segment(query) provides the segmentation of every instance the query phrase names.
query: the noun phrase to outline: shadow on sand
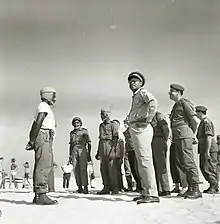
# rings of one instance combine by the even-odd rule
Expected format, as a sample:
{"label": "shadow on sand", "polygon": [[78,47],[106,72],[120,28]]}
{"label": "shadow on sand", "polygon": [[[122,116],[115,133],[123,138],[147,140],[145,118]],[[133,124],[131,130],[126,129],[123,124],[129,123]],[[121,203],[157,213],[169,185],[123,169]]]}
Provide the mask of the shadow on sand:
{"label": "shadow on sand", "polygon": [[4,199],[0,199],[0,202],[4,202],[20,205],[33,205],[33,203],[32,202],[28,202],[23,200],[18,201],[20,200],[14,200]]}

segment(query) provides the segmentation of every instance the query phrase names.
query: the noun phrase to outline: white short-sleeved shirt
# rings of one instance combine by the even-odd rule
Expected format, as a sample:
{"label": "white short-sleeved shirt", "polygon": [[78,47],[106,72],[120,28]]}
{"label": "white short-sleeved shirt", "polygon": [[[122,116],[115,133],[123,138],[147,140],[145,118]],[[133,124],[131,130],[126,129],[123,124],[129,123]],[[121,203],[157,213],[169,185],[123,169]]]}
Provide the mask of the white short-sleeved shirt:
{"label": "white short-sleeved shirt", "polygon": [[38,113],[43,112],[43,113],[47,113],[47,115],[44,120],[41,127],[43,129],[50,129],[55,130],[56,124],[54,115],[52,110],[50,106],[45,102],[41,102],[38,107],[37,109],[34,117],[35,121],[36,121],[38,114]]}
{"label": "white short-sleeved shirt", "polygon": [[69,164],[69,165],[66,164],[61,167],[64,173],[71,173],[73,169],[73,165]]}

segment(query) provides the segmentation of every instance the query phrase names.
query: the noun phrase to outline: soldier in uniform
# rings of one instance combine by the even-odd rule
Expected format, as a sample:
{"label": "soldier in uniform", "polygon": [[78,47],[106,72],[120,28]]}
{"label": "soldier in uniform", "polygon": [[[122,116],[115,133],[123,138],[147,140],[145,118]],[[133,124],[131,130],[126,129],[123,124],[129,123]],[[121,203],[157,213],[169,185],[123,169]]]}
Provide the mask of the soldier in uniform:
{"label": "soldier in uniform", "polygon": [[110,120],[109,113],[110,115],[110,110],[106,109],[101,109],[101,118],[103,122],[100,124],[99,129],[99,143],[97,152],[95,157],[96,159],[100,159],[100,169],[103,183],[104,187],[98,194],[111,194],[118,194],[118,184],[117,173],[115,156],[116,152],[116,148],[118,140],[118,130],[117,126],[114,122]]}
{"label": "soldier in uniform", "polygon": [[158,195],[155,174],[153,163],[153,159],[152,150],[151,144],[153,136],[153,129],[150,124],[157,110],[157,102],[153,95],[144,88],[145,80],[144,76],[138,72],[133,72],[129,74],[128,79],[129,86],[133,94],[132,105],[128,117],[130,132],[136,156],[138,163],[138,169],[141,179],[141,184],[143,189],[141,195],[132,199],[138,203],[136,204],[144,203],[160,202]]}
{"label": "soldier in uniform", "polygon": [[128,188],[127,190],[129,191],[133,191],[133,190],[132,177],[133,175],[135,182],[136,180],[136,188],[134,191],[137,192],[141,192],[142,189],[141,184],[140,178],[138,170],[137,160],[136,158],[134,149],[130,133],[129,128],[126,121],[124,121],[124,125],[126,129],[123,133],[125,137],[125,156],[124,160],[125,174],[127,182]]}
{"label": "soldier in uniform", "polygon": [[167,151],[168,149],[167,142],[169,138],[169,132],[170,134],[169,128],[164,115],[158,111],[157,111],[151,123],[151,124],[153,128],[153,138],[152,142],[153,158],[156,177],[157,185],[158,192],[159,196],[169,196],[170,194],[169,180],[168,179],[167,165],[166,160],[167,162]]}
{"label": "soldier in uniform", "polygon": [[33,202],[34,203],[42,205],[46,205],[57,204],[58,202],[49,198],[46,194],[48,191],[48,176],[53,166],[53,141],[55,129],[56,125],[54,115],[52,110],[53,106],[56,101],[56,91],[51,87],[46,87],[40,90],[40,94],[42,102],[39,105],[36,111],[34,119],[29,136],[29,141],[26,147],[26,150],[34,150],[35,154],[35,162],[33,176],[33,181],[35,196]]}
{"label": "soldier in uniform", "polygon": [[78,188],[77,192],[80,193],[88,194],[88,177],[87,166],[89,161],[90,163],[91,159],[91,140],[87,129],[83,128],[82,127],[82,122],[81,118],[77,117],[74,117],[72,121],[72,125],[74,126],[74,131],[73,129],[70,133],[70,140],[69,144],[70,144],[69,152],[70,162],[72,163],[76,181]]}
{"label": "soldier in uniform", "polygon": [[208,181],[210,185],[209,188],[203,191],[205,193],[213,194],[217,192],[218,185],[217,174],[217,165],[218,161],[217,160],[218,148],[214,137],[215,133],[213,122],[207,118],[206,114],[207,112],[207,108],[203,106],[197,106],[196,109],[197,116],[201,121],[198,128],[197,136],[198,142],[198,149],[200,156],[200,169],[206,181]]}
{"label": "soldier in uniform", "polygon": [[193,139],[195,139],[195,133],[197,129],[198,123],[195,111],[192,103],[188,100],[183,97],[184,88],[177,84],[171,84],[169,93],[170,97],[175,103],[172,109],[170,117],[173,140],[173,142],[175,149],[177,161],[177,167],[185,172],[188,185],[187,191],[182,194],[179,194],[179,196],[183,196],[186,200],[188,198],[192,199],[196,199],[202,197],[202,195],[199,189],[199,183],[200,183],[198,171],[196,164],[194,160],[193,149]]}

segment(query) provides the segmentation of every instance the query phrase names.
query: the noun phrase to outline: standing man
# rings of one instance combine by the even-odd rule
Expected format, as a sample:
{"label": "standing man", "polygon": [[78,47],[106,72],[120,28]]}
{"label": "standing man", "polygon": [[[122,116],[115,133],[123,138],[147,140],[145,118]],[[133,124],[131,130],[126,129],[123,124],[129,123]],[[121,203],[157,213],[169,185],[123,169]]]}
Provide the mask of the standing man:
{"label": "standing man", "polygon": [[153,158],[156,177],[157,187],[159,195],[160,196],[170,196],[170,190],[168,177],[167,164],[167,151],[168,149],[167,142],[169,138],[170,131],[169,130],[168,124],[166,121],[165,116],[161,113],[157,111],[151,123],[151,124],[153,128],[153,138],[152,142]]}
{"label": "standing man", "polygon": [[191,102],[183,97],[184,88],[177,84],[171,84],[169,93],[170,97],[175,103],[172,109],[170,117],[173,140],[174,145],[177,159],[177,167],[185,172],[188,185],[188,189],[182,196],[185,198],[194,199],[201,198],[202,195],[199,189],[199,183],[200,183],[198,171],[196,164],[194,160],[193,149],[193,142],[195,138],[195,133],[197,129],[198,123],[194,109],[194,108]]}
{"label": "standing man", "polygon": [[145,89],[143,87],[145,83],[145,78],[141,73],[137,72],[133,72],[129,74],[128,79],[129,86],[133,94],[132,104],[130,112],[128,118],[130,128],[130,132],[136,156],[138,163],[138,170],[141,178],[141,182],[143,190],[141,195],[132,199],[138,202],[136,204],[145,203],[159,202],[159,200],[156,183],[152,152],[151,144],[153,136],[153,129],[150,124],[157,110],[157,102],[153,95]]}
{"label": "standing man", "polygon": [[29,180],[30,169],[29,162],[26,162],[23,164],[24,168],[24,176],[22,188],[25,188],[30,186],[31,188],[31,184]]}
{"label": "standing man", "polygon": [[62,166],[61,168],[63,172],[63,187],[64,189],[68,188],[67,189],[69,188],[69,184],[71,176],[71,171],[72,173],[73,168],[72,164],[70,164],[69,160],[68,163]]}
{"label": "standing man", "polygon": [[206,115],[207,113],[207,108],[203,106],[197,106],[196,108],[196,112],[197,116],[201,121],[199,125],[197,134],[198,144],[198,151],[200,155],[200,169],[206,181],[208,181],[210,185],[208,189],[204,190],[203,193],[207,193],[212,194],[217,193],[218,185],[217,170],[217,166],[218,160],[217,162],[218,152],[218,147],[217,145],[214,137],[215,133],[214,126],[211,120],[208,119]]}
{"label": "standing man", "polygon": [[118,194],[118,188],[117,171],[115,163],[116,163],[115,156],[116,152],[116,148],[118,140],[118,129],[116,124],[110,120],[109,113],[110,115],[110,110],[106,109],[101,109],[101,118],[103,122],[100,124],[99,129],[99,143],[97,152],[95,157],[96,159],[100,159],[100,169],[103,183],[104,187],[98,194],[111,194]]}
{"label": "standing man", "polygon": [[140,174],[139,176],[137,161],[133,145],[129,129],[126,119],[124,122],[124,126],[126,129],[123,133],[125,137],[125,155],[124,162],[125,174],[127,182],[128,188],[127,190],[129,191],[133,191],[132,175],[133,176],[135,181],[136,181],[136,188],[134,191],[137,192],[141,192],[142,188],[141,185]]}
{"label": "standing man", "polygon": [[56,101],[56,91],[51,87],[46,87],[40,90],[40,94],[42,102],[39,105],[37,109],[34,117],[34,121],[31,128],[29,136],[29,141],[26,147],[26,150],[34,150],[35,154],[35,160],[33,176],[33,181],[35,196],[33,202],[40,205],[46,205],[57,204],[58,202],[49,198],[46,194],[48,191],[48,176],[52,168],[53,164],[53,139],[55,131],[55,118],[52,110],[53,106]]}
{"label": "standing man", "polygon": [[118,181],[118,190],[120,191],[125,190],[123,182],[122,170],[122,166],[125,152],[124,139],[124,137],[120,130],[120,122],[118,120],[114,119],[113,122],[117,125],[118,131],[118,137],[119,135],[118,142],[116,148],[116,156],[115,154],[116,165]]}
{"label": "standing man", "polygon": [[78,188],[77,192],[80,193],[88,194],[88,181],[87,162],[91,162],[91,140],[87,129],[83,128],[82,127],[82,119],[79,117],[74,117],[72,121],[72,124],[74,128],[75,129],[70,132],[70,140],[69,145],[70,143],[69,154],[70,162],[72,163],[76,181]]}

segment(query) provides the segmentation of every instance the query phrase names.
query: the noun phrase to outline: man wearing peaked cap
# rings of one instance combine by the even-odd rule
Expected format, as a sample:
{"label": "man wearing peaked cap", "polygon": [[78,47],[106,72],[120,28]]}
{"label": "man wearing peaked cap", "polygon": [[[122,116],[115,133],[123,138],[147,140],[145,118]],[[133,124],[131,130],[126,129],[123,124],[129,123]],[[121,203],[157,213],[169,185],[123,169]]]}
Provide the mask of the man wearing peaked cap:
{"label": "man wearing peaked cap", "polygon": [[217,156],[218,157],[217,160],[218,161],[217,166],[217,176],[218,186],[217,184],[218,188],[217,186],[217,192],[219,190],[219,186],[220,172],[220,135],[217,135],[217,145],[218,149]]}
{"label": "man wearing peaked cap", "polygon": [[206,117],[207,108],[203,106],[197,106],[196,109],[197,116],[201,121],[198,128],[197,134],[197,138],[199,142],[198,146],[198,150],[200,155],[200,168],[203,175],[206,181],[208,181],[210,185],[208,189],[207,189],[202,192],[212,194],[217,193],[218,189],[217,167],[218,148],[214,137],[215,133],[213,122],[209,119]]}
{"label": "man wearing peaked cap", "polygon": [[82,128],[82,119],[79,117],[74,117],[72,120],[72,124],[74,128],[75,129],[70,132],[70,138],[69,157],[71,164],[72,162],[75,177],[78,188],[77,192],[79,193],[83,193],[88,194],[88,176],[87,167],[88,163],[86,163],[91,161],[91,138],[90,138],[88,130],[86,128]]}
{"label": "man wearing peaked cap", "polygon": [[196,112],[206,112],[208,109],[206,107],[202,106],[196,106],[195,109],[196,107]]}
{"label": "man wearing peaked cap", "polygon": [[145,82],[145,77],[139,72],[131,72],[128,76],[128,82],[130,82],[132,78],[135,78],[141,81],[142,82],[142,86],[144,86]]}
{"label": "man wearing peaked cap", "polygon": [[144,83],[145,85],[145,80],[142,74],[138,72],[134,72],[129,74],[128,79],[130,89],[133,93],[131,109],[127,117],[131,136],[137,161],[139,174],[141,179],[141,183],[143,190],[141,195],[132,199],[138,203],[136,204],[159,202],[159,200],[157,188],[154,168],[153,164],[152,149],[151,144],[153,136],[153,129],[150,124],[157,110],[157,102],[155,98],[147,89],[143,88]]}
{"label": "man wearing peaked cap", "polygon": [[184,87],[178,84],[172,84],[171,83],[170,88],[174,89],[178,91],[182,91],[182,92],[186,89]]}
{"label": "man wearing peaked cap", "polygon": [[180,85],[176,84],[171,84],[169,93],[170,99],[174,101],[175,103],[172,109],[170,117],[173,142],[173,146],[175,149],[176,162],[176,166],[177,170],[181,170],[178,172],[180,176],[182,170],[186,174],[186,178],[188,185],[188,190],[184,189],[178,195],[187,199],[196,199],[202,197],[199,187],[199,183],[200,183],[198,170],[194,159],[193,150],[193,143],[195,138],[195,134],[197,130],[198,123],[195,111],[194,106],[191,101],[183,97],[184,88]]}
{"label": "man wearing peaked cap", "polygon": [[46,194],[48,191],[49,175],[52,171],[53,167],[53,144],[56,124],[54,115],[52,109],[53,106],[56,101],[56,91],[51,87],[46,87],[41,89],[40,93],[42,102],[39,105],[37,109],[35,114],[34,119],[29,136],[29,141],[26,147],[26,150],[34,150],[35,154],[35,162],[33,176],[34,189],[35,195],[33,203],[42,205],[46,205],[57,204],[58,202],[49,198]]}

